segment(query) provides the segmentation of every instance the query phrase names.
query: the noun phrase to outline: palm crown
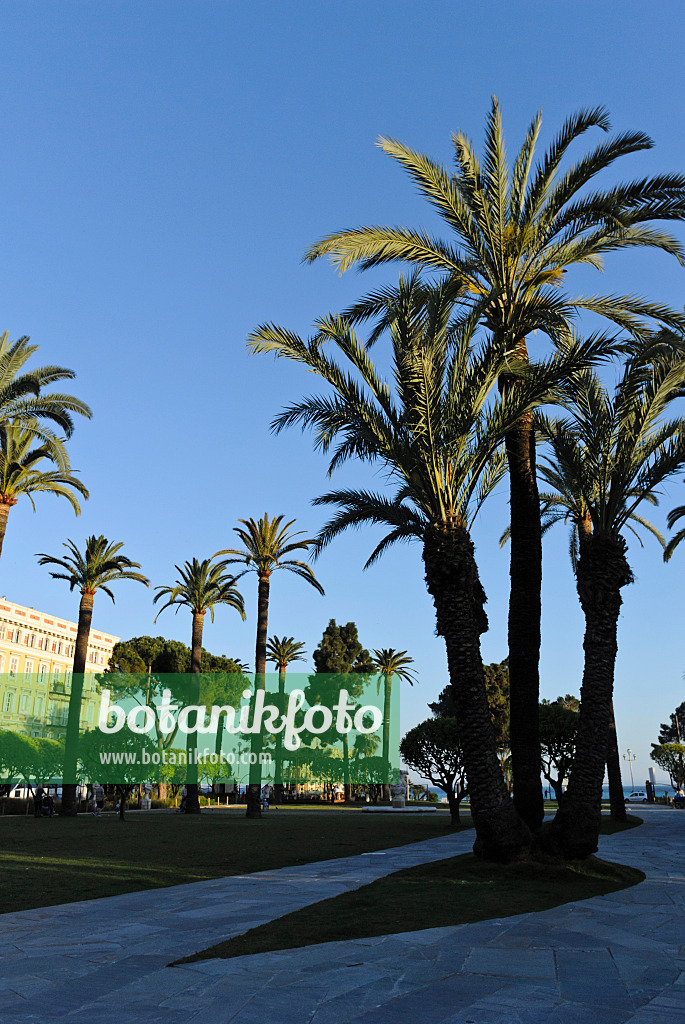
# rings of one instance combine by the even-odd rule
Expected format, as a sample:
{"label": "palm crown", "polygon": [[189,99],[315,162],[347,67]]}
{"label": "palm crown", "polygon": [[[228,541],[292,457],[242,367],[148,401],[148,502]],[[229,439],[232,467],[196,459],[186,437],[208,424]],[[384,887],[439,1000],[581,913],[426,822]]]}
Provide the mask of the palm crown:
{"label": "palm crown", "polygon": [[[66,497],[78,516],[81,510],[75,491],[87,499],[88,491],[81,481],[71,471],[68,455],[63,440],[53,433],[42,428],[41,443],[35,446],[37,421],[31,420],[25,422],[16,421],[0,424],[0,503],[13,505],[22,494],[27,495],[35,510],[31,495],[38,492],[46,492]],[[41,463],[49,462],[58,468],[47,470],[42,468]]]}
{"label": "palm crown", "polygon": [[293,637],[285,637],[279,638],[275,635],[267,641],[267,660],[275,663],[280,670],[284,671],[291,662],[298,661],[304,661],[304,643],[295,641]]}
{"label": "palm crown", "polygon": [[245,526],[233,528],[243,543],[243,548],[227,549],[217,552],[215,557],[230,556],[224,559],[223,565],[245,563],[246,568],[239,572],[236,579],[248,572],[254,571],[261,577],[268,577],[277,569],[284,569],[294,573],[305,580],[322,594],[324,593],[311,568],[307,563],[286,557],[297,551],[306,550],[315,544],[313,539],[295,540],[304,535],[304,531],[288,532],[295,520],[282,524],[284,517],[278,516],[271,518],[266,514],[260,519],[237,520]]}
{"label": "palm crown", "polygon": [[153,604],[167,596],[167,601],[160,609],[159,613],[171,606],[176,606],[176,612],[181,605],[190,608],[193,613],[203,614],[208,610],[214,622],[214,607],[218,604],[228,605],[238,611],[244,621],[245,615],[243,597],[234,585],[236,578],[224,572],[225,565],[218,563],[212,563],[212,559],[206,559],[201,562],[195,557],[191,561],[186,561],[182,567],[175,566],[179,578],[174,586],[161,586],[157,588],[153,600]]}
{"label": "palm crown", "polygon": [[110,583],[125,579],[137,581],[149,587],[149,579],[137,571],[140,567],[139,563],[134,562],[120,552],[124,542],[111,543],[103,536],[90,535],[87,539],[83,555],[72,540],[64,543],[70,554],[61,559],[42,552],[38,556],[40,565],[54,565],[66,570],[61,573],[50,572],[53,578],[66,580],[70,585],[70,591],[78,587],[83,594],[92,594],[101,589],[114,601],[114,596],[109,586]]}
{"label": "palm crown", "polygon": [[391,649],[376,649],[372,651],[376,668],[381,675],[394,676],[412,685],[415,681],[416,671],[408,666],[413,665],[414,659],[405,652]]}
{"label": "palm crown", "polygon": [[646,330],[645,317],[682,327],[684,317],[659,305],[629,296],[568,297],[558,289],[568,267],[584,263],[601,270],[605,253],[636,246],[656,247],[683,261],[683,248],[672,235],[656,229],[650,222],[682,219],[685,214],[685,174],[664,174],[601,191],[585,192],[585,186],[620,157],[653,147],[652,141],[643,132],[625,131],[605,141],[562,174],[559,170],[572,143],[593,127],[609,131],[608,113],[602,108],[579,111],[568,119],[543,157],[535,163],[535,153],[541,126],[540,113],[533,120],[511,169],[508,163],[498,101],[494,97],[487,121],[482,161],[470,140],[460,131],[452,136],[456,167],[452,174],[434,161],[391,138],[380,138],[377,145],[406,169],[416,186],[453,232],[454,242],[445,242],[423,231],[382,225],[335,232],[311,247],[304,255],[307,262],[328,254],[341,273],[357,263],[364,269],[392,261],[405,261],[448,276],[458,283],[475,319],[502,336],[513,348],[531,331],[540,330],[555,340],[566,335],[571,321],[582,309],[596,313],[641,336]]}
{"label": "palm crown", "polygon": [[[473,326],[450,317],[454,307],[453,291],[448,282],[429,289],[414,275],[385,293],[385,324],[391,341],[394,391],[390,389],[346,318],[329,316],[317,322],[318,333],[306,342],[293,333],[274,325],[263,325],[249,339],[254,353],[269,352],[301,363],[333,387],[333,395],[310,397],[290,406],[273,421],[277,431],[298,423],[314,429],[316,446],[331,455],[330,472],[350,458],[382,462],[400,487],[391,498],[364,490],[338,490],[317,498],[315,503],[341,506],[341,511],[323,529],[316,543],[319,549],[348,527],[371,523],[391,526],[391,532],[380,542],[367,561],[367,567],[395,541],[422,538],[427,524],[454,521],[470,524],[485,499],[506,472],[506,458],[500,442],[524,410],[554,395],[561,379],[593,352],[594,338],[586,348],[575,343],[543,362],[524,368],[497,341],[477,351],[471,346]],[[516,391],[497,396],[493,389],[504,369],[509,374],[520,374]],[[341,359],[341,364],[326,353],[332,345]]]}
{"label": "palm crown", "polygon": [[572,554],[574,559],[586,536],[603,532],[618,535],[626,528],[637,535],[635,527],[643,527],[664,544],[660,532],[636,510],[642,502],[657,504],[656,488],[678,469],[685,459],[685,423],[682,419],[661,420],[669,402],[680,393],[685,377],[685,365],[677,352],[665,353],[651,346],[629,361],[612,396],[603,386],[595,373],[588,371],[578,376],[570,417],[555,419],[538,416],[538,429],[550,445],[552,456],[544,459],[540,467],[541,478],[554,490],[541,494],[545,527],[564,519],[572,523]]}
{"label": "palm crown", "polygon": [[43,394],[42,389],[60,380],[73,379],[76,373],[61,367],[48,365],[23,373],[22,368],[33,354],[38,350],[38,346],[28,344],[28,338],[24,337],[14,342],[9,341],[8,331],[0,336],[0,417],[3,421],[30,420],[33,432],[39,437],[43,436],[39,419],[47,419],[57,424],[69,438],[73,430],[72,412],[90,419],[92,414],[90,408],[83,402],[70,395],[55,392]]}

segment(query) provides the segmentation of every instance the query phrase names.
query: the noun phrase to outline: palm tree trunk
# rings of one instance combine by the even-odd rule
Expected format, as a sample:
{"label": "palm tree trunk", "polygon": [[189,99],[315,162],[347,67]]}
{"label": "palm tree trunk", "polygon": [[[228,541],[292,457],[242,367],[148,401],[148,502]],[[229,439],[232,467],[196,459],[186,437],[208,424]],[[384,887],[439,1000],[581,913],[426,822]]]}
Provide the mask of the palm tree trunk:
{"label": "palm tree trunk", "polygon": [[[384,673],[384,710],[383,721],[382,754],[383,758],[389,765],[390,741],[390,716],[391,700],[392,674]],[[390,790],[389,783],[384,783],[382,787],[382,796],[384,800],[390,801]]]}
{"label": "palm tree trunk", "polygon": [[[265,689],[266,658],[266,647],[267,643],[270,576],[269,572],[259,572],[257,623],[256,648],[255,657],[255,691]],[[250,764],[247,798],[246,818],[261,818],[261,766],[259,762],[259,755],[262,750],[262,736],[258,733],[251,735],[251,754],[256,754],[257,758],[255,762]]]}
{"label": "palm tree trunk", "polygon": [[[275,761],[274,784],[274,802],[278,805],[283,803],[283,749],[282,732],[277,732],[275,739]],[[286,706],[285,695],[286,667],[279,664],[278,699],[278,706],[280,715],[284,715]]]}
{"label": "palm tree trunk", "polygon": [[623,822],[627,821],[621,773],[621,769],[613,704],[612,700],[611,713],[608,732],[607,755],[606,763],[609,785],[610,815],[614,820]]}
{"label": "palm tree trunk", "polygon": [[621,588],[631,582],[633,577],[625,556],[626,544],[620,536],[597,533],[583,541],[577,572],[577,588],[586,623],[584,642],[585,657],[575,754],[568,787],[555,818],[544,839],[545,845],[571,859],[587,857],[597,850],[601,821],[601,798],[611,716],[615,661],[617,649],[617,624],[622,602]]}
{"label": "palm tree trunk", "polygon": [[349,805],[352,801],[352,792],[350,770],[349,745],[348,733],[342,733],[343,764],[343,779],[344,803]]}
{"label": "palm tree trunk", "polygon": [[480,634],[487,630],[487,619],[483,607],[486,599],[478,574],[471,538],[463,523],[453,522],[428,525],[424,537],[423,554],[427,585],[436,609],[437,633],[445,638],[450,681],[463,740],[463,754],[471,801],[471,810],[476,831],[475,854],[487,860],[509,861],[524,855],[531,843],[530,831],[518,814],[507,790],[498,758],[494,732],[487,699],[480,646]]}
{"label": "palm tree trunk", "polygon": [[[542,538],[540,508],[536,472],[535,436],[533,424],[533,412],[525,413],[505,439],[510,481],[511,550],[510,555],[510,595],[508,625],[509,671],[510,681],[510,741],[515,807],[531,830],[537,830],[543,822],[544,812],[540,770],[541,752],[539,734],[539,660],[541,637]],[[517,355],[527,356],[525,341],[517,349]]]}
{"label": "palm tree trunk", "polygon": [[1,556],[8,516],[10,508],[16,503],[16,499],[11,501],[6,501],[0,502],[0,554]]}
{"label": "palm tree trunk", "polygon": [[94,591],[82,591],[75,646],[65,745],[62,795],[61,816],[77,816],[76,783],[81,706],[89,636],[91,627]]}
{"label": "palm tree trunk", "polygon": [[[187,768],[187,783],[186,814],[200,814],[198,769],[197,760],[197,732],[188,733],[187,742],[188,763]],[[191,673],[197,677],[201,672],[201,663],[204,617],[204,612],[193,611],[191,646]],[[190,697],[192,703],[197,705],[199,701],[199,680],[197,685],[193,685]]]}

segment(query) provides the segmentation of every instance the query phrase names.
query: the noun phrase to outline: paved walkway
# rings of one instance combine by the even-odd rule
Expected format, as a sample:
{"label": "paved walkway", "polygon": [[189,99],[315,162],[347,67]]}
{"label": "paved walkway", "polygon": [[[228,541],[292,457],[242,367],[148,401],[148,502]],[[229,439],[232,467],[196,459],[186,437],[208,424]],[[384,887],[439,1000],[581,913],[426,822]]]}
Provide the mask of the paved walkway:
{"label": "paved walkway", "polygon": [[0,916],[0,1024],[79,1022],[86,1024],[307,1024],[551,1024],[679,1024],[685,1021],[685,867],[682,863],[685,815],[666,808],[645,808],[645,826],[602,840],[602,855],[642,868],[648,879],[637,887],[548,911],[475,924],[320,945],[232,959],[205,961],[169,969],[168,962],[306,904],[355,888],[394,870],[451,856],[471,848],[473,833],[464,833],[376,853],[267,872]]}

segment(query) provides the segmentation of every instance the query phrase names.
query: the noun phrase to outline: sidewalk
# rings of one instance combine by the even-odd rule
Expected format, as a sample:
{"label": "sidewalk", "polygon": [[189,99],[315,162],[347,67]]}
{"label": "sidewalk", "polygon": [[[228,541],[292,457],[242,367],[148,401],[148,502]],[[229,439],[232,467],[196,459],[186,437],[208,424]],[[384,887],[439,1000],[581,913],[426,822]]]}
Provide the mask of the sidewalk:
{"label": "sidewalk", "polygon": [[601,855],[642,868],[648,879],[638,887],[539,913],[463,926],[327,944],[227,960],[202,961],[177,968],[165,967],[170,961],[307,904],[357,887],[393,871],[468,851],[474,839],[471,831],[387,851],[267,872],[0,916],[0,1019],[3,1024],[62,1021],[89,1024],[306,1024],[472,1024],[677,1024],[685,1016],[685,878],[683,847],[685,815],[665,808],[639,808],[645,826],[601,840]]}

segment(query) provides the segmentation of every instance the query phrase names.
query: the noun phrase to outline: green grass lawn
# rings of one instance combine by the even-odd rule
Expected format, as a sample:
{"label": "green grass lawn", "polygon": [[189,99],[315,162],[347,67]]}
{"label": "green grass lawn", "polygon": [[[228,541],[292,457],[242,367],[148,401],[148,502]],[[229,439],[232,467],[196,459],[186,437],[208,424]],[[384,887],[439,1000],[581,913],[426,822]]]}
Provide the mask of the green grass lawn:
{"label": "green grass lawn", "polygon": [[0,818],[0,871],[2,879],[1,912],[21,910],[288,866],[388,848],[433,838],[450,832],[448,813],[417,815],[364,814],[357,810],[319,809],[316,814],[294,808],[285,813],[274,809],[257,821],[245,819],[244,813],[205,812],[199,816],[178,815],[172,812],[130,814],[123,824],[113,813],[97,818],[84,814],[75,819],[37,819],[21,816]]}
{"label": "green grass lawn", "polygon": [[[462,924],[544,910],[566,903],[606,894],[638,883],[646,877],[641,871],[593,857],[581,862],[554,863],[537,861],[508,865],[479,862],[471,853],[394,873],[361,888],[301,909],[181,960],[179,964],[201,959],[226,958],[320,943]],[[641,823],[636,819],[627,826]]]}

